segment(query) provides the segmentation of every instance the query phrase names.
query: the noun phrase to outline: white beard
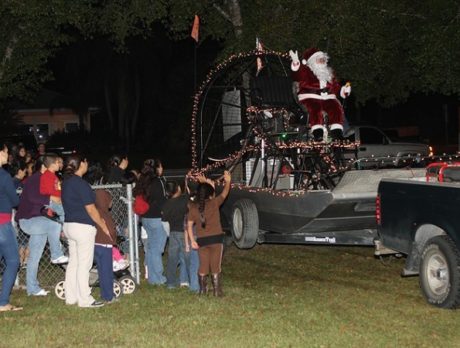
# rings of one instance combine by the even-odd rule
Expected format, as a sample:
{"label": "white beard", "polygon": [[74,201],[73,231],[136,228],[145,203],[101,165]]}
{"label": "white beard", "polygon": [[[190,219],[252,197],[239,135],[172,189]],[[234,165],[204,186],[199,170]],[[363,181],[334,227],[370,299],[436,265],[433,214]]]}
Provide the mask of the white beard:
{"label": "white beard", "polygon": [[331,82],[333,76],[332,69],[325,64],[318,64],[315,62],[308,62],[307,64],[310,69],[312,70],[313,74],[317,77],[319,81],[324,81]]}

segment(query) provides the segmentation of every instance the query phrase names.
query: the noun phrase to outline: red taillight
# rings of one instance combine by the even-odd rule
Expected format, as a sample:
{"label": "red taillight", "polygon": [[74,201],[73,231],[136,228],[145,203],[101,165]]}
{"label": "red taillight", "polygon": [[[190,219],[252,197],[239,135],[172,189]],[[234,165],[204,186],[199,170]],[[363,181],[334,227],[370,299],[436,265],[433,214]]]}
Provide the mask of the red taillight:
{"label": "red taillight", "polygon": [[375,213],[376,221],[377,225],[381,225],[381,199],[379,193],[376,198],[375,205],[376,206]]}

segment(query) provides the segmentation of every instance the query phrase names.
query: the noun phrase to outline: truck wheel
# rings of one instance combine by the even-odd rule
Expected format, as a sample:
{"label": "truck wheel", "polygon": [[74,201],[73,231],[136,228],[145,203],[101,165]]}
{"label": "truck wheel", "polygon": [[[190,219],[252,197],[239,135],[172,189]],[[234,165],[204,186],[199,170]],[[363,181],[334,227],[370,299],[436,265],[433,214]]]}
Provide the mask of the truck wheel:
{"label": "truck wheel", "polygon": [[460,304],[460,253],[453,242],[449,237],[444,235],[435,237],[429,240],[425,246],[422,254],[420,268],[420,286],[425,297],[429,303],[442,308],[457,308]]}
{"label": "truck wheel", "polygon": [[257,209],[253,201],[246,199],[241,199],[234,203],[232,210],[232,225],[231,229],[234,242],[238,248],[245,249],[252,248],[255,244],[257,240],[259,231],[259,222]]}

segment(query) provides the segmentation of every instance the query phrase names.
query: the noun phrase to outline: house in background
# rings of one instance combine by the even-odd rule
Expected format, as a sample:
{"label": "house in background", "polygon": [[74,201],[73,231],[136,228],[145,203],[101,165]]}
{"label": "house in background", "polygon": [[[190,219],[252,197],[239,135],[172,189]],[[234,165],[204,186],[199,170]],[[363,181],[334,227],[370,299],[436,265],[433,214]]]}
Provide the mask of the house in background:
{"label": "house in background", "polygon": [[18,105],[14,110],[21,124],[19,126],[21,133],[33,133],[38,142],[46,142],[49,136],[59,131],[68,133],[76,131],[80,129],[80,121],[84,130],[89,132],[91,129],[91,117],[100,109],[96,108],[88,108],[81,118],[76,111],[69,107],[65,106],[66,98],[58,93],[44,89],[38,96],[35,101],[30,105]]}

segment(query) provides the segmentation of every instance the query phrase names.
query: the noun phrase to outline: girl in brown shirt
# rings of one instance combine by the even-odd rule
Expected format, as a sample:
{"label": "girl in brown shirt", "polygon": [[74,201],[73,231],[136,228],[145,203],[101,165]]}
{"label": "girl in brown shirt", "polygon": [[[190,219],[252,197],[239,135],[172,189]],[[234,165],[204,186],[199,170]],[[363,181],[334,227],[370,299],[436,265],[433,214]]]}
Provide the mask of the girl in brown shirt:
{"label": "girl in brown shirt", "polygon": [[[194,202],[189,203],[189,211],[187,219],[187,232],[192,248],[198,249],[200,264],[198,275],[200,288],[199,294],[207,294],[207,278],[210,271],[212,275],[213,292],[214,296],[222,296],[221,282],[220,279],[222,255],[223,249],[224,233],[221,226],[219,209],[222,204],[229,193],[231,181],[231,176],[229,172],[225,170],[224,175],[225,185],[223,191],[216,197],[215,192],[214,183],[210,180],[203,177],[199,178],[200,184],[198,185],[196,197]],[[197,238],[196,243],[193,237],[193,226],[196,225]]]}

